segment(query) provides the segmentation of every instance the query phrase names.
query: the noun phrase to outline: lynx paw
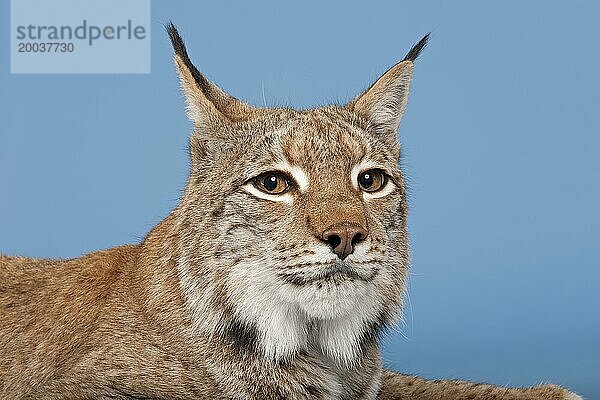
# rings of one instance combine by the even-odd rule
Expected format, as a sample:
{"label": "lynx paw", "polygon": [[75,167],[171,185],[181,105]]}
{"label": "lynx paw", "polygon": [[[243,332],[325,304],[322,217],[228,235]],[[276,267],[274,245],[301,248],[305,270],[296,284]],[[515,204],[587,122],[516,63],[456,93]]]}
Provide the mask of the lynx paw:
{"label": "lynx paw", "polygon": [[535,388],[535,399],[554,400],[584,400],[583,398],[576,394],[560,386],[553,384],[547,384]]}
{"label": "lynx paw", "polygon": [[584,399],[580,396],[574,393],[570,392],[568,392],[566,396],[565,400],[582,400]]}

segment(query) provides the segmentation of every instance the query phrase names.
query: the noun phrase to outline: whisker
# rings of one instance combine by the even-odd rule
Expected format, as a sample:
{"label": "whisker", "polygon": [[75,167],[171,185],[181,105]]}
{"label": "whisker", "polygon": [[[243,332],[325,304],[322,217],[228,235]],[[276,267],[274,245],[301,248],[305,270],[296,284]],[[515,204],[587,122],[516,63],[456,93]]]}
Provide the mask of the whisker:
{"label": "whisker", "polygon": [[414,326],[414,316],[412,307],[412,303],[410,293],[411,289],[410,280],[406,288],[406,296],[409,308],[410,320],[410,324],[411,336],[414,335],[414,330],[413,332]]}
{"label": "whisker", "polygon": [[388,326],[388,328],[394,332],[400,334],[404,339],[409,340],[410,340],[404,333],[400,327],[396,324],[393,324]]}

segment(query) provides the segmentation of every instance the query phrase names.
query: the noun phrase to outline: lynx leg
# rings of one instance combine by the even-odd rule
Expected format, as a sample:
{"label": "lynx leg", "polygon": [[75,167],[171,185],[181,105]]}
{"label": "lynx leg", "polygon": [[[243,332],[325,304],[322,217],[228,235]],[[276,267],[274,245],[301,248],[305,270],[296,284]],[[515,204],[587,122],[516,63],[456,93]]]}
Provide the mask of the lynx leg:
{"label": "lynx leg", "polygon": [[581,397],[557,385],[544,385],[526,388],[508,388],[479,383],[450,380],[428,380],[414,376],[403,375],[385,370],[382,381],[382,385],[379,400],[493,400],[582,400]]}

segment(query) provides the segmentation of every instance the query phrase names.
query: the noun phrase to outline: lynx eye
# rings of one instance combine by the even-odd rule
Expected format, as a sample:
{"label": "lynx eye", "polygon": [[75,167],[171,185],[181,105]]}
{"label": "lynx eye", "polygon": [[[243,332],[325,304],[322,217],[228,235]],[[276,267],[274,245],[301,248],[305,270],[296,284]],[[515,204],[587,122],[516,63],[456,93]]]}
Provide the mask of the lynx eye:
{"label": "lynx eye", "polygon": [[282,194],[288,191],[290,187],[290,181],[287,176],[280,172],[275,171],[264,173],[254,178],[253,183],[256,188],[265,193],[270,194],[276,194],[274,195]]}
{"label": "lynx eye", "polygon": [[359,174],[358,179],[358,183],[361,189],[367,192],[376,192],[382,189],[386,185],[387,181],[387,175],[382,171],[378,169],[372,169],[366,171]]}

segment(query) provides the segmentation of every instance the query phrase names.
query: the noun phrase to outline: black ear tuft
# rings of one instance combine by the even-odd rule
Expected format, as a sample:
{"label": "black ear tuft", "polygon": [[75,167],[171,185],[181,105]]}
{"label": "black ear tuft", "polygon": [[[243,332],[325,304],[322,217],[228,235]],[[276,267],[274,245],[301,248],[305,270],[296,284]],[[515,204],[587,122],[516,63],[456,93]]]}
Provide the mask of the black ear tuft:
{"label": "black ear tuft", "polygon": [[414,45],[405,57],[403,61],[409,61],[414,62],[421,52],[426,46],[428,42],[431,33],[427,33],[418,43]]}
{"label": "black ear tuft", "polygon": [[205,95],[211,95],[214,91],[211,84],[198,70],[193,64],[189,58],[184,42],[179,33],[175,25],[171,21],[167,24],[166,29],[172,43],[172,45],[176,55],[180,57],[191,73],[196,83],[205,93]]}
{"label": "black ear tuft", "polygon": [[182,58],[182,60],[188,64],[189,58],[185,46],[184,42],[175,26],[171,20],[165,27],[169,36],[174,50],[176,54]]}

